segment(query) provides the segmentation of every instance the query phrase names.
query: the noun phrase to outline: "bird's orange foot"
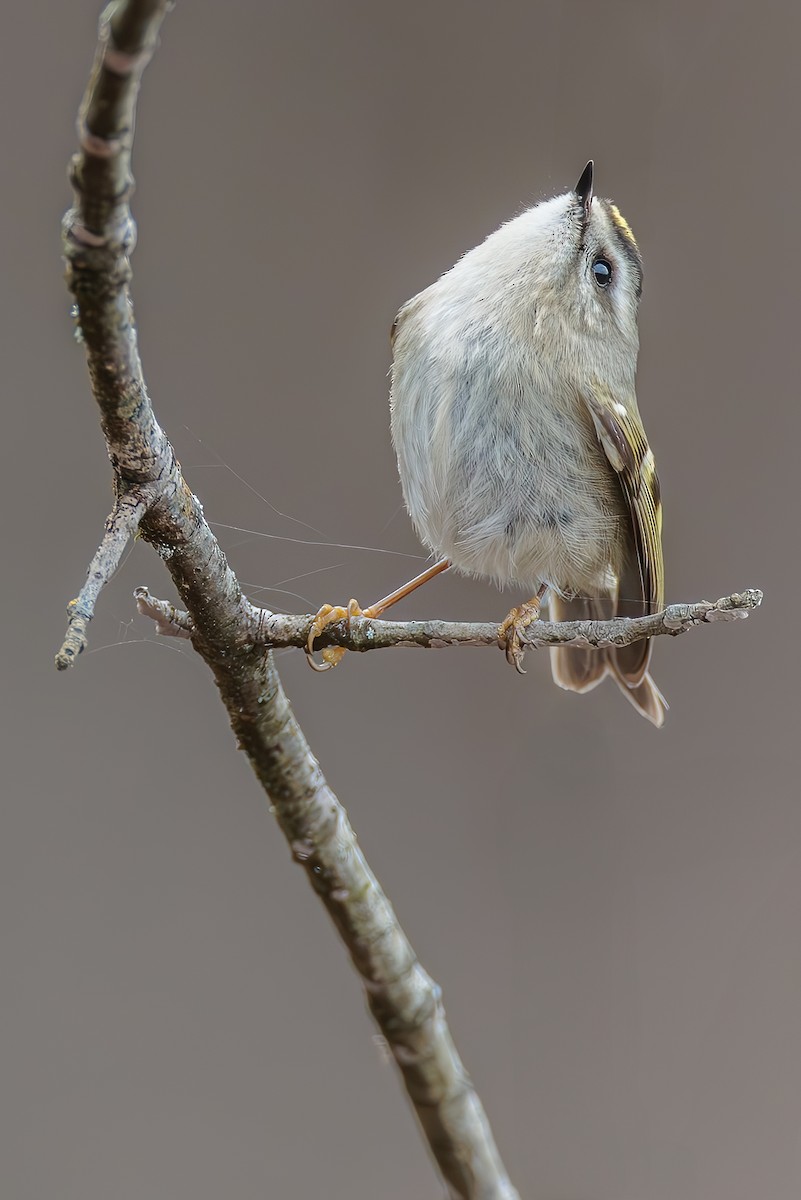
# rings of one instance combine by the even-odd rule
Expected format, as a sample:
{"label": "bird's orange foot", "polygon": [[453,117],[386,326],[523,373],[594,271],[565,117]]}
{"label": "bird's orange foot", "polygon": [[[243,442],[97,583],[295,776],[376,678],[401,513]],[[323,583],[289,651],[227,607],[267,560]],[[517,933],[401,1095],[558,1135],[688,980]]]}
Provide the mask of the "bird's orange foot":
{"label": "bird's orange foot", "polygon": [[537,596],[518,607],[513,608],[499,627],[498,636],[499,643],[504,647],[507,661],[515,668],[518,673],[525,674],[523,666],[524,651],[520,643],[521,635],[530,624],[539,618],[541,597]]}
{"label": "bird's orange foot", "polygon": [[313,657],[314,643],[328,625],[344,619],[348,621],[355,616],[371,616],[371,610],[362,610],[355,599],[351,599],[347,607],[325,604],[319,610],[312,623],[305,649],[309,666],[314,670],[320,672],[331,669],[339,663],[346,653],[344,647],[326,647],[321,651],[322,663],[316,662]]}

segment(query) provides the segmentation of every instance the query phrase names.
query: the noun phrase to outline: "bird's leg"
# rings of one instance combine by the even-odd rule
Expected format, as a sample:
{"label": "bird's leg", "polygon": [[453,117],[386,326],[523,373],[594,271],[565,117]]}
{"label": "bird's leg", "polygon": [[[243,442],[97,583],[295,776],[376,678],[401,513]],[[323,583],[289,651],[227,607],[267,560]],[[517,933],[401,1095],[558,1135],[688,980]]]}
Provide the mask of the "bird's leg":
{"label": "bird's leg", "polygon": [[366,609],[362,610],[355,599],[351,599],[346,607],[326,604],[321,607],[312,623],[305,649],[309,665],[316,671],[324,671],[336,666],[346,652],[343,647],[328,647],[322,650],[323,663],[316,663],[312,657],[314,642],[328,625],[342,619],[350,620],[353,616],[361,616],[371,619],[377,618],[389,608],[437,575],[449,568],[450,564],[449,559],[442,559],[419,575]]}
{"label": "bird's leg", "polygon": [[548,585],[542,584],[534,597],[520,606],[512,609],[499,627],[498,635],[499,641],[505,648],[506,659],[520,674],[526,674],[522,665],[524,652],[520,644],[520,636],[528,626],[539,618],[540,606]]}

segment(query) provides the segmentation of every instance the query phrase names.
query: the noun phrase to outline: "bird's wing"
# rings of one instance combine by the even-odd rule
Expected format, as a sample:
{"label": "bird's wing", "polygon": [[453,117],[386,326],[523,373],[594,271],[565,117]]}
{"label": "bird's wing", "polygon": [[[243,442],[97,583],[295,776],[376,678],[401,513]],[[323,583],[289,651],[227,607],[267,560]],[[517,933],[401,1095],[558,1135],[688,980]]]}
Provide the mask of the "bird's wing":
{"label": "bird's wing", "polygon": [[659,612],[664,606],[664,571],[661,536],[662,530],[662,514],[659,483],[654,461],[635,402],[623,403],[596,379],[584,397],[594,424],[599,441],[610,464],[617,474],[630,516],[645,613]]}

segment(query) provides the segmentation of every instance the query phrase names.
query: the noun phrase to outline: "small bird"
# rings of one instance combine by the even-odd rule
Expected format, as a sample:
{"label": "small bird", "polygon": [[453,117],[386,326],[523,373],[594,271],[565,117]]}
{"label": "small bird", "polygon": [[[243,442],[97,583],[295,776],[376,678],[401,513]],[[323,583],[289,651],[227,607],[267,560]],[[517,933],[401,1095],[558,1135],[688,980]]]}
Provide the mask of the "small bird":
{"label": "small bird", "polygon": [[[659,612],[664,602],[660,491],[654,461],[639,414],[634,387],[638,348],[637,315],[643,276],[641,255],[630,227],[613,202],[593,196],[593,162],[588,162],[574,190],[534,206],[503,225],[400,310],[392,330],[391,425],[406,506],[419,537],[439,560],[422,575],[364,612],[373,617],[444,569],[529,590],[533,599],[511,611],[498,630],[509,661],[522,671],[521,633],[537,616],[544,597],[554,620],[602,619]],[[627,647],[551,649],[552,672],[557,685],[585,693],[610,674],[639,713],[661,727],[667,706],[648,671],[652,646],[643,640]],[[324,606],[311,629],[307,650],[327,622],[362,611],[353,600],[347,609]],[[326,650],[327,667],[340,655]]]}

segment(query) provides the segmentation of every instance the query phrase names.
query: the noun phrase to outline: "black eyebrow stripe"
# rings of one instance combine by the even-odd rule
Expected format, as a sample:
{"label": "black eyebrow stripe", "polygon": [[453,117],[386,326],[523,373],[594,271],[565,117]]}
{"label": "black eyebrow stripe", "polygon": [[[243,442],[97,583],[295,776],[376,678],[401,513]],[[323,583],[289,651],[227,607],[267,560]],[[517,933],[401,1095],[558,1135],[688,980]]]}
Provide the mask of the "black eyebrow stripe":
{"label": "black eyebrow stripe", "polygon": [[635,276],[637,297],[639,298],[642,292],[643,278],[643,268],[642,257],[635,243],[625,232],[614,218],[610,210],[610,201],[602,200],[602,205],[609,224],[616,240],[617,245],[633,268]]}

